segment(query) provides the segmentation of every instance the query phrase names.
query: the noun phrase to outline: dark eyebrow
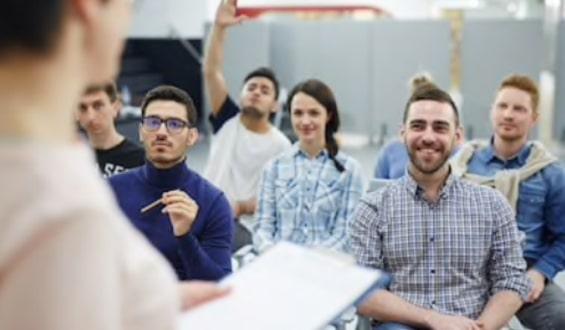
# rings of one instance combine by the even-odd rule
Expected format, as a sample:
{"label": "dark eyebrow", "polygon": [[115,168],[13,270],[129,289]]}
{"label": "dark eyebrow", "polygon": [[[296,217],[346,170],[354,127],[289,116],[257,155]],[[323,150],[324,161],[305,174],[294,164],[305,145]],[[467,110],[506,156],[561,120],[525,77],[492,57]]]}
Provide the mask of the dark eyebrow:
{"label": "dark eyebrow", "polygon": [[419,119],[412,119],[414,120],[410,120],[409,123],[410,124],[425,124],[426,122],[425,120]]}
{"label": "dark eyebrow", "polygon": [[526,108],[526,107],[519,104],[518,104],[514,106],[516,109],[521,110],[525,110]]}
{"label": "dark eyebrow", "polygon": [[448,126],[450,125],[449,122],[441,120],[438,120],[433,122],[433,125],[440,126]]}
{"label": "dark eyebrow", "polygon": [[178,120],[187,121],[183,118],[175,117],[162,117],[158,115],[147,115],[144,117],[149,118],[147,117],[154,118],[159,118],[161,120],[165,121],[170,119],[174,119]]}

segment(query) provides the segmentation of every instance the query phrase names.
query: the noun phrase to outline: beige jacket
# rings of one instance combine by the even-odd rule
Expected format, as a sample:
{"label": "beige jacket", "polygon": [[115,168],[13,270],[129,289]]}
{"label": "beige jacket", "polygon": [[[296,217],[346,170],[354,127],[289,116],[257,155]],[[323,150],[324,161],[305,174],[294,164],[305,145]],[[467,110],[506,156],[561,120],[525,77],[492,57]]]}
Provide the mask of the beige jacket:
{"label": "beige jacket", "polygon": [[452,171],[454,175],[461,177],[482,185],[486,185],[495,188],[505,196],[515,212],[519,193],[519,184],[547,166],[557,161],[557,158],[550,153],[541,143],[536,141],[532,142],[532,149],[524,166],[520,169],[499,171],[492,177],[487,177],[474,174],[467,172],[467,166],[475,151],[485,148],[489,145],[489,141],[479,140],[474,140],[463,145],[456,154],[450,160]]}

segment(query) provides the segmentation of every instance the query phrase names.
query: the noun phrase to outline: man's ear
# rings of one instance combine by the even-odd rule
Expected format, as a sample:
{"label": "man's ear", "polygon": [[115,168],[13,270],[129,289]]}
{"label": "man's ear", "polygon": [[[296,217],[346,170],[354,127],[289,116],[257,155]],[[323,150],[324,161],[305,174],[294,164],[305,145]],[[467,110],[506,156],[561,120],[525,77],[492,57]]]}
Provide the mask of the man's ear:
{"label": "man's ear", "polygon": [[194,127],[195,128],[189,128],[189,130],[187,140],[187,146],[190,147],[197,143],[199,136],[199,134],[198,129]]}
{"label": "man's ear", "polygon": [[142,131],[142,125],[140,122],[138,130],[139,141],[143,143],[144,141]]}
{"label": "man's ear", "polygon": [[533,111],[532,112],[533,124],[532,126],[536,124],[538,121],[540,116],[539,115],[539,110],[535,110]]}
{"label": "man's ear", "polygon": [[123,107],[123,104],[120,99],[118,99],[112,103],[113,115],[113,117],[114,121],[118,119],[120,116],[121,111]]}
{"label": "man's ear", "polygon": [[276,113],[282,110],[282,104],[280,102],[276,101],[275,101],[270,111],[270,113]]}
{"label": "man's ear", "polygon": [[465,143],[465,131],[463,126],[462,125],[458,125],[455,132],[456,136],[456,143],[457,145],[461,145]]}

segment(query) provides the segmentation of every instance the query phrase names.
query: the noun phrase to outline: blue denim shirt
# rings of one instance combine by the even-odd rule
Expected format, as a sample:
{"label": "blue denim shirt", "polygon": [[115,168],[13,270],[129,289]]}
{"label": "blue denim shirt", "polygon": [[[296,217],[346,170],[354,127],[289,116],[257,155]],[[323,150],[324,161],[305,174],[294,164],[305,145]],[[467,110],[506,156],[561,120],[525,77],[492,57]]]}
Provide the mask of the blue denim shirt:
{"label": "blue denim shirt", "polygon": [[[565,170],[555,162],[542,170],[520,183],[519,196],[517,206],[517,216],[518,228],[527,236],[524,248],[524,257],[533,267],[549,279],[553,278],[558,272],[565,269]],[[489,147],[477,151],[473,156],[468,165],[468,172],[485,176],[493,176],[498,170],[515,169],[524,166],[531,151],[531,144],[527,144],[514,158],[505,161],[496,156],[492,143]]]}
{"label": "blue denim shirt", "polygon": [[399,140],[395,140],[384,146],[378,154],[374,174],[374,178],[391,179],[395,179],[404,176],[409,159],[408,153],[405,144]]}

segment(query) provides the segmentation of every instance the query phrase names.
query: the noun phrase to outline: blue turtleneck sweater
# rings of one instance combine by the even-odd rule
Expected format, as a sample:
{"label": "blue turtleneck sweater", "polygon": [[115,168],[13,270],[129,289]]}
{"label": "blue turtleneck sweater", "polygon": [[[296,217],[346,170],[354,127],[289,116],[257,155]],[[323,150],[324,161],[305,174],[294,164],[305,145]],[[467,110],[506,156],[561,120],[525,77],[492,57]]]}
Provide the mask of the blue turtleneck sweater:
{"label": "blue turtleneck sweater", "polygon": [[[233,217],[229,203],[222,192],[199,175],[188,168],[184,162],[165,170],[157,169],[148,161],[146,165],[112,177],[109,180],[122,210],[131,221],[168,260],[175,270],[180,280],[196,279],[207,280],[217,280],[231,272],[231,247],[233,228]],[[168,215],[161,212],[162,206],[142,215],[140,211],[143,207],[160,198],[164,192],[179,189],[187,193],[199,206],[197,216],[189,232],[183,236],[175,237]]]}

